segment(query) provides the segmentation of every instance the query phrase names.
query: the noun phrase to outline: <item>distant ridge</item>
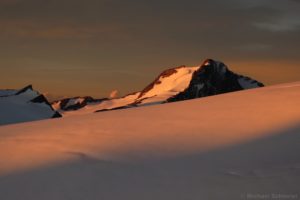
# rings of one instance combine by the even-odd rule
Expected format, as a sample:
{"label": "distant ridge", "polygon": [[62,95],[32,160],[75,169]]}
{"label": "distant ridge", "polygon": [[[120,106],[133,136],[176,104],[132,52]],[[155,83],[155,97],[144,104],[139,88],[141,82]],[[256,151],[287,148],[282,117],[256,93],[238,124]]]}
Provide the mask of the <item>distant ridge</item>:
{"label": "distant ridge", "polygon": [[186,100],[205,97],[215,95],[254,88],[263,87],[264,84],[252,78],[234,73],[222,62],[216,61],[212,59],[206,59],[200,66],[188,67],[183,65],[165,70],[152,82],[139,92],[132,93],[120,98],[108,98],[96,99],[91,96],[67,98],[59,100],[49,103],[45,96],[34,90],[31,84],[19,90],[0,90],[0,108],[2,112],[0,114],[0,124],[6,124],[44,119],[61,117],[71,115],[77,115],[114,110],[164,103]]}
{"label": "distant ridge", "polygon": [[52,103],[53,107],[64,115],[68,115],[88,113],[121,109],[140,106],[178,101],[204,97],[209,96],[242,90],[255,88],[264,86],[264,84],[252,78],[237,74],[229,70],[229,69],[224,63],[210,59],[206,59],[201,65],[193,67],[188,67],[183,65],[165,70],[152,82],[141,91],[127,95],[121,98],[111,99],[104,99],[96,100],[91,97],[78,97],[63,99]]}

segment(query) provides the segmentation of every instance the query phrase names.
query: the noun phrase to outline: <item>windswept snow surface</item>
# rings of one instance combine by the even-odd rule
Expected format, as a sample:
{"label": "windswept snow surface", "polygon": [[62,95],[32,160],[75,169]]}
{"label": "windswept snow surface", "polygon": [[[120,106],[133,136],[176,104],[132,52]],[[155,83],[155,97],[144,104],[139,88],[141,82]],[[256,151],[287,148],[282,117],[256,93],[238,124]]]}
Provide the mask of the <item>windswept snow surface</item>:
{"label": "windswept snow surface", "polygon": [[299,199],[300,171],[300,82],[238,92],[198,99],[166,104],[85,115],[0,127],[0,200],[30,200],[34,199],[53,200],[82,199],[86,200],[99,199],[114,200],[118,199],[133,200],[167,200],[198,199],[221,200],[248,199],[265,195],[270,199],[274,199],[273,195],[286,195],[290,199]]}

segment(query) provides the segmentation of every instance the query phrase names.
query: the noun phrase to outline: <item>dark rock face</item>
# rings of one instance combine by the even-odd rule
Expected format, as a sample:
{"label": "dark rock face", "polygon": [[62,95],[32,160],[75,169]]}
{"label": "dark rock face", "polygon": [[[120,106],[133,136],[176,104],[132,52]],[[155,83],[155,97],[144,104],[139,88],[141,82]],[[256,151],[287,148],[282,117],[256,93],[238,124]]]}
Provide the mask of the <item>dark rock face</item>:
{"label": "dark rock face", "polygon": [[[89,96],[85,96],[87,97],[80,97],[68,98],[56,101],[52,103],[52,105],[56,103],[60,103],[59,104],[60,109],[66,111],[77,110],[82,108],[86,106],[87,104],[92,103],[99,103],[108,99],[95,99]],[[71,102],[76,100],[77,99],[82,99],[82,101],[78,101],[75,103],[71,103]]]}
{"label": "dark rock face", "polygon": [[29,85],[25,87],[17,92],[15,95],[18,95],[23,93],[27,91],[28,90],[33,90],[33,89],[32,85]]}
{"label": "dark rock face", "polygon": [[104,109],[95,111],[94,113],[103,112],[115,110],[120,110],[124,109],[131,108],[134,106],[122,106],[118,107],[110,109]]}
{"label": "dark rock face", "polygon": [[53,118],[61,118],[62,116],[60,113],[56,112],[55,113],[52,117]]}
{"label": "dark rock face", "polygon": [[31,102],[36,103],[44,103],[50,106],[51,106],[51,105],[45,97],[44,95],[40,95],[31,100]]}
{"label": "dark rock face", "polygon": [[190,83],[188,87],[182,92],[168,99],[167,102],[171,102],[191,99],[209,96],[242,90],[247,89],[265,86],[261,83],[248,77],[245,77],[234,73],[227,68],[227,66],[220,62],[215,61],[211,59],[207,59],[203,64],[193,75]]}
{"label": "dark rock face", "polygon": [[44,95],[40,95],[36,97],[29,102],[36,103],[44,103],[50,107],[51,109],[52,111],[53,109],[54,115],[51,117],[54,118],[58,118],[62,117],[62,115],[56,111],[54,110],[52,106],[49,102],[45,97]]}

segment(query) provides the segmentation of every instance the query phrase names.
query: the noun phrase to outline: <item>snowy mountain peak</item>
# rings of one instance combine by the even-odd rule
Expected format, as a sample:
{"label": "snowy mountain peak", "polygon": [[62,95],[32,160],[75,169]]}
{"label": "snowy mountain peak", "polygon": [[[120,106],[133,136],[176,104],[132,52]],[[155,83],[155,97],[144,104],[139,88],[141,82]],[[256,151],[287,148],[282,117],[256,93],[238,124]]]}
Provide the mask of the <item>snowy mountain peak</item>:
{"label": "snowy mountain peak", "polygon": [[23,122],[53,118],[62,117],[56,110],[55,111],[44,95],[41,94],[33,89],[32,84],[20,90],[0,90],[0,94],[2,94],[0,97],[0,125],[7,124]]}
{"label": "snowy mountain peak", "polygon": [[222,77],[226,72],[227,70],[228,72],[228,68],[224,63],[217,61],[216,61],[212,59],[208,59],[206,60],[205,60],[203,64],[202,64],[200,69],[204,70],[207,69],[205,70],[209,70],[219,73]]}
{"label": "snowy mountain peak", "polygon": [[210,59],[207,59],[197,71],[195,71],[190,82],[188,87],[183,91],[174,96],[169,98],[167,101],[178,101],[182,100],[198,98],[203,97],[241,90],[255,88],[264,86],[263,84],[251,78],[239,75],[229,70],[227,66],[224,63]]}
{"label": "snowy mountain peak", "polygon": [[17,92],[15,95],[18,95],[28,91],[33,91],[33,86],[31,85],[29,85],[25,87]]}

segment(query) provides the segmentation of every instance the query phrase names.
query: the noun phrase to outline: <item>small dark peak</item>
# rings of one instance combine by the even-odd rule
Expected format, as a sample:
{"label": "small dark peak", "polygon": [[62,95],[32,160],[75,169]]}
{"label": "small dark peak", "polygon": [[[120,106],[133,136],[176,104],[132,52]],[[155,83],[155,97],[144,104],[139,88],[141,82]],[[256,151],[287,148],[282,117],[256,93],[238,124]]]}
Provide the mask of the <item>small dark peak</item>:
{"label": "small dark peak", "polygon": [[89,96],[84,96],[86,97],[82,97],[84,98],[86,102],[94,102],[95,100],[93,97]]}
{"label": "small dark peak", "polygon": [[62,116],[59,112],[55,112],[55,114],[51,117],[54,118],[61,118]]}
{"label": "small dark peak", "polygon": [[64,99],[60,101],[60,108],[63,110],[68,111],[73,110],[77,110],[85,106],[86,106],[86,101],[81,102],[83,103],[79,103],[73,104],[68,106],[69,102],[75,99],[81,98],[79,97],[73,97],[75,98],[70,98]]}
{"label": "small dark peak", "polygon": [[18,95],[23,93],[29,90],[33,90],[33,89],[32,85],[29,85],[25,87],[17,92],[15,95]]}
{"label": "small dark peak", "polygon": [[[103,101],[108,100],[107,98],[97,99],[92,98],[94,97],[88,96],[82,97],[76,96],[78,97],[68,98],[67,98],[59,100],[52,102],[52,105],[56,103],[60,103],[59,104],[60,109],[66,111],[77,110],[82,108],[86,106],[87,104],[92,103],[99,103]],[[78,99],[82,99],[82,101],[79,101],[76,103],[69,105],[70,102]]]}
{"label": "small dark peak", "polygon": [[86,103],[98,103],[109,99],[107,98],[94,98],[90,96],[84,96],[86,97],[81,97],[85,99]]}
{"label": "small dark peak", "polygon": [[51,104],[49,102],[44,95],[40,95],[36,97],[29,102],[36,103],[44,103],[51,107],[52,108]]}

